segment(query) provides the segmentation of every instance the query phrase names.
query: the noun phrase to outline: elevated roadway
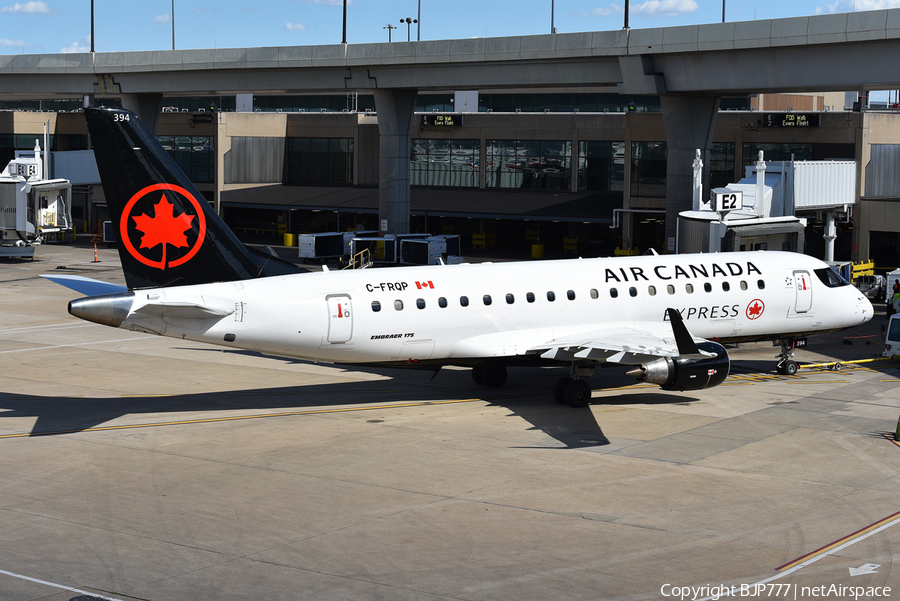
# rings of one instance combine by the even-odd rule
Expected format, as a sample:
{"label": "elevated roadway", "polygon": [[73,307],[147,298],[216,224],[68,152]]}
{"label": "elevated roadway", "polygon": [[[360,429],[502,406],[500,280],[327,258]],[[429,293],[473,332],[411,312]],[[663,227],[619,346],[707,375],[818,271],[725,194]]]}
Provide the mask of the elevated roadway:
{"label": "elevated roadway", "polygon": [[109,94],[122,96],[124,105],[138,112],[153,129],[164,95],[207,95],[353,91],[374,93],[381,133],[381,219],[388,219],[391,232],[404,232],[409,224],[409,138],[416,93],[427,90],[617,86],[619,93],[661,95],[669,156],[667,178],[667,231],[674,237],[675,215],[691,205],[691,165],[696,147],[708,151],[715,126],[719,98],[723,95],[770,92],[869,90],[900,86],[900,62],[891,59],[900,52],[900,9],[679,27],[496,38],[315,46],[0,56],[0,98],[38,98]]}

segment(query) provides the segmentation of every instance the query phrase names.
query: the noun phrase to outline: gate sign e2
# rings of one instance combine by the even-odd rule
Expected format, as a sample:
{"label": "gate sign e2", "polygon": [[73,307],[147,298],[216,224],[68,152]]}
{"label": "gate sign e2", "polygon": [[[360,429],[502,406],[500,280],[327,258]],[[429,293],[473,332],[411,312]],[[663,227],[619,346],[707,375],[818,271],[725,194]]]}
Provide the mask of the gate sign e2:
{"label": "gate sign e2", "polygon": [[738,210],[742,208],[742,199],[743,193],[739,190],[734,190],[727,188],[716,188],[712,190],[713,196],[713,210],[717,212],[725,212],[734,210]]}

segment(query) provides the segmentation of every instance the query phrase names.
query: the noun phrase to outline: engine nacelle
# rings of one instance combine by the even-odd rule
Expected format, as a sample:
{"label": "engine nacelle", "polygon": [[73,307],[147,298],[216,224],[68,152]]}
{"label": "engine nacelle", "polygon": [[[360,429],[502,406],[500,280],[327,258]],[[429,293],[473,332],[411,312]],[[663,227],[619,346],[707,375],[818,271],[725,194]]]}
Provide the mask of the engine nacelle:
{"label": "engine nacelle", "polygon": [[696,390],[713,387],[722,383],[728,375],[730,367],[730,360],[726,350],[722,345],[714,342],[704,342],[696,345],[700,350],[715,353],[714,357],[701,359],[683,358],[662,358],[647,364],[642,365],[637,369],[627,372],[642,381],[657,384],[664,390],[677,390],[681,391]]}

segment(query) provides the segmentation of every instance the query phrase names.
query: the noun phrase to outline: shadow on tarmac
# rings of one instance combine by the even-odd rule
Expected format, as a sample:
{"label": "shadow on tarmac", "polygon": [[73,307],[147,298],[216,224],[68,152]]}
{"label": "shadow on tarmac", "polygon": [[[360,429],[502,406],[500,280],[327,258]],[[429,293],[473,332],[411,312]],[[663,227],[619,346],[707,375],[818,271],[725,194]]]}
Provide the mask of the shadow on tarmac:
{"label": "shadow on tarmac", "polygon": [[[182,395],[134,397],[45,397],[0,392],[0,429],[11,434],[0,434],[0,438],[15,436],[22,428],[11,423],[14,419],[37,418],[31,431],[23,434],[30,437],[63,435],[90,430],[127,415],[166,414],[165,422],[178,421],[182,413],[209,413],[203,419],[226,418],[226,412],[259,410],[261,417],[275,409],[292,412],[348,406],[382,408],[391,404],[423,404],[470,400],[481,400],[509,411],[508,417],[518,417],[570,449],[610,444],[591,410],[562,406],[551,400],[552,383],[566,372],[562,369],[542,368],[512,368],[506,387],[495,389],[474,385],[469,370],[444,370],[432,381],[430,372],[383,369],[354,369],[353,371],[389,376],[384,381],[318,384]],[[698,400],[680,393],[650,392],[620,398],[610,387],[622,387],[623,391],[636,381],[632,378],[607,370],[599,370],[590,381],[593,387],[605,390],[593,399],[592,405],[650,404],[681,404]],[[198,349],[202,352],[236,352],[242,354],[259,355],[249,351],[222,351],[214,349]]]}

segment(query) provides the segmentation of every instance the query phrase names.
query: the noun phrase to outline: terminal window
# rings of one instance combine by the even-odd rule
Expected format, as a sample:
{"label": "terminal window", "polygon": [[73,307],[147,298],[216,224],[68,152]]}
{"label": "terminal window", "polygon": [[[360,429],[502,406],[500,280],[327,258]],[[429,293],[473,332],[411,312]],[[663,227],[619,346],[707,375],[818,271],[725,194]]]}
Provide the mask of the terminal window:
{"label": "terminal window", "polygon": [[410,158],[410,185],[425,186],[458,187],[479,187],[480,140],[442,140],[412,139],[411,143]]}
{"label": "terminal window", "polygon": [[595,141],[583,141],[579,143],[578,164],[578,190],[607,191],[624,191],[624,181],[625,142]]}
{"label": "terminal window", "polygon": [[486,188],[523,188],[568,190],[571,176],[571,161],[572,147],[570,141],[487,140],[486,145]]}
{"label": "terminal window", "polygon": [[285,148],[285,158],[284,181],[285,185],[331,185],[352,184],[353,138],[287,138]]}

